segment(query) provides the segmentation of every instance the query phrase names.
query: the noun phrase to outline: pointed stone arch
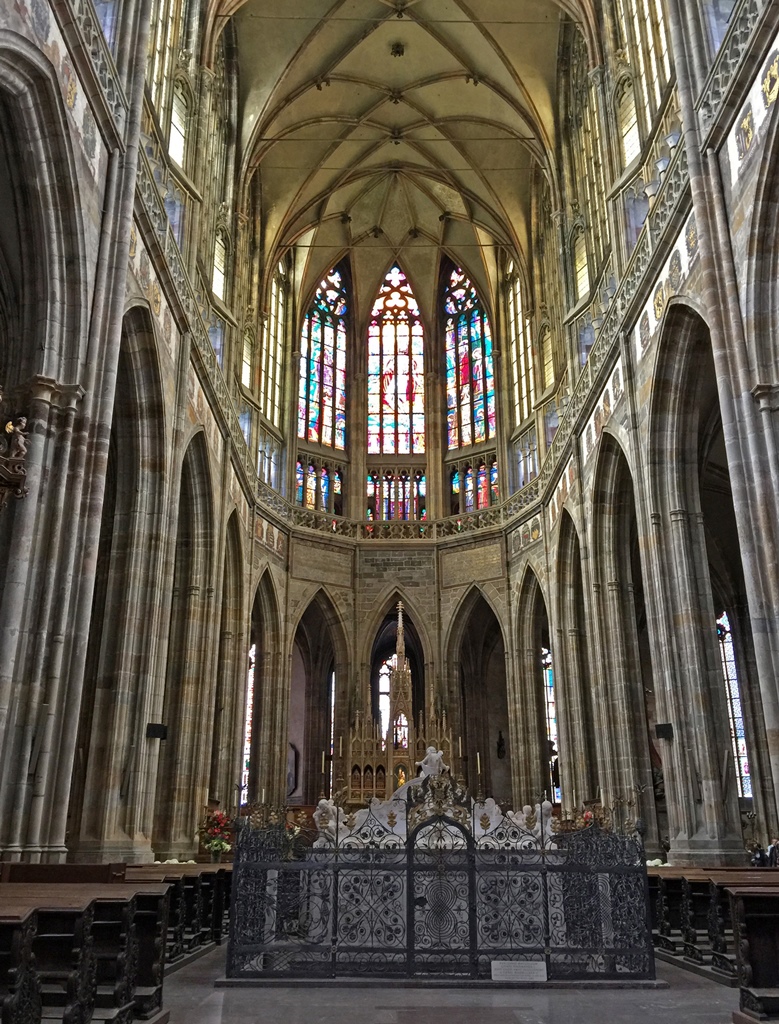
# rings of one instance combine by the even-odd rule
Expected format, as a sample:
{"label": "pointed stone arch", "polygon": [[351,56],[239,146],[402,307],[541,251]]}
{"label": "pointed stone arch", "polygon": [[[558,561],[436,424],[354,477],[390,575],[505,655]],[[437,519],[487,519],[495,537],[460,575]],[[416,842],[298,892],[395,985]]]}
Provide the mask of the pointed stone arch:
{"label": "pointed stone arch", "polygon": [[230,813],[238,801],[237,789],[240,777],[246,689],[247,621],[245,594],[245,567],[239,511],[234,508],[228,520],[225,536],[222,589],[216,672],[217,677],[212,730],[211,765],[209,785],[209,804]]}
{"label": "pointed stone arch", "polygon": [[720,401],[721,392],[707,323],[690,305],[678,303],[668,309],[658,344],[654,391],[649,420],[648,471],[653,531],[653,571],[659,584],[653,661],[658,665],[659,703],[663,716],[675,729],[674,743],[666,742],[669,775],[667,784],[671,855],[681,863],[695,863],[705,858],[725,864],[735,858],[741,829],[721,657],[717,640],[712,561],[730,565],[730,576],[743,597],[739,611],[741,636],[750,655],[738,666],[756,805],[767,830],[773,826],[775,807],[766,724],[766,708],[775,721],[777,714],[775,689],[747,683],[752,665],[752,640],[739,538],[748,525],[736,520]]}
{"label": "pointed stone arch", "polygon": [[[167,498],[166,417],[157,345],[151,317],[146,307],[133,307],[125,314],[119,357],[95,582],[68,820],[73,854],[80,859],[136,859],[150,853],[151,811],[148,801],[148,779],[154,776],[159,742],[145,738],[146,722],[159,720],[159,706],[163,687],[160,624],[164,619],[163,591],[158,584],[163,565],[165,542],[165,507]],[[149,628],[139,632],[132,626],[142,620]]]}
{"label": "pointed stone arch", "polygon": [[[343,746],[335,737],[343,736],[348,724],[344,708],[348,694],[349,650],[346,632],[334,602],[325,587],[320,587],[306,604],[289,636],[291,673],[287,711],[290,767],[294,777],[288,781],[287,798],[297,803],[315,804],[321,790],[328,794],[331,790],[331,767],[334,785],[339,765],[333,763]],[[324,757],[325,772],[321,771]]]}
{"label": "pointed stone arch", "polygon": [[167,738],[161,745],[155,818],[154,847],[159,859],[170,857],[188,859],[196,848],[195,831],[204,810],[208,791],[210,767],[211,723],[214,684],[213,663],[214,646],[212,642],[215,554],[214,502],[209,458],[204,431],[200,430],[192,437],[183,456],[180,475],[174,570],[163,713],[163,721],[167,728]]}
{"label": "pointed stone arch", "polygon": [[18,332],[1,369],[6,390],[26,383],[34,373],[69,383],[77,379],[80,361],[84,358],[86,312],[89,308],[85,267],[85,246],[76,162],[59,83],[48,60],[39,49],[15,33],[0,29],[0,133],[8,158],[8,168],[20,202],[19,269],[20,308],[14,321]]}
{"label": "pointed stone arch", "polygon": [[608,430],[603,433],[598,451],[592,495],[593,575],[595,640],[600,666],[597,676],[603,682],[593,701],[598,720],[595,735],[598,750],[599,778],[604,803],[608,806],[630,799],[638,801],[640,815],[646,824],[645,843],[651,854],[661,854],[660,837],[667,829],[664,798],[657,804],[654,792],[663,793],[663,753],[655,734],[657,707],[644,593],[644,575],[633,478],[626,453],[615,436]]}
{"label": "pointed stone arch", "polygon": [[513,798],[511,766],[513,754],[508,701],[508,676],[506,631],[499,615],[487,596],[479,586],[474,585],[464,595],[452,620],[446,646],[446,665],[449,690],[447,703],[451,713],[450,721],[457,750],[461,736],[464,756],[463,773],[473,794],[483,787],[486,794],[500,801],[511,802]]}
{"label": "pointed stone arch", "polygon": [[[413,594],[409,596],[407,592],[393,584],[386,588],[381,595],[372,601],[373,613],[365,625],[362,637],[362,648],[358,651],[362,675],[369,675],[374,649],[378,633],[389,617],[396,617],[396,610],[399,600],[404,605],[404,617],[410,625],[411,643],[415,650],[422,688],[414,700],[421,701],[423,711],[435,698],[432,688],[434,684],[434,653],[430,636],[429,625],[419,608]],[[358,696],[358,704],[366,711],[370,711],[370,705],[361,703],[365,697],[361,692]],[[412,678],[415,669],[412,664]]]}
{"label": "pointed stone arch", "polygon": [[565,507],[560,515],[555,578],[557,582],[555,649],[557,653],[555,679],[558,695],[562,802],[565,813],[580,808],[586,800],[595,800],[598,791],[593,730],[593,715],[589,636],[585,612],[585,596],[580,538],[570,511]]}
{"label": "pointed stone arch", "polygon": [[[514,698],[511,705],[512,719],[517,740],[512,746],[515,751],[514,762],[515,792],[524,802],[531,801],[547,790],[552,800],[551,756],[548,744],[542,654],[542,648],[552,650],[549,616],[542,586],[534,569],[528,565],[524,569],[517,605],[516,647],[517,667]],[[557,748],[557,760],[559,773],[559,748]]]}
{"label": "pointed stone arch", "polygon": [[[255,587],[250,616],[249,649],[254,648],[253,689],[250,723],[244,715],[244,736],[250,728],[247,793],[243,795],[249,804],[256,803],[264,793],[277,806],[283,799],[283,772],[278,762],[282,736],[286,736],[286,717],[283,706],[284,689],[282,675],[285,659],[281,656],[284,639],[279,598],[270,568],[266,568]],[[245,702],[248,715],[248,697]]]}

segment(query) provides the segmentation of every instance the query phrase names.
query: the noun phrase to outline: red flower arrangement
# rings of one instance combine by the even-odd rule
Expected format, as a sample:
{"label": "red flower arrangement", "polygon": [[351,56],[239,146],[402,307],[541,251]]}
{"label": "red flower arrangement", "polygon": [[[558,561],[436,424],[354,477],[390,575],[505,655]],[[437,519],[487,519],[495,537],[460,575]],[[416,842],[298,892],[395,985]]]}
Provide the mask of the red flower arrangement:
{"label": "red flower arrangement", "polygon": [[231,850],[232,825],[230,819],[226,813],[219,811],[211,811],[206,816],[198,831],[205,849],[213,853],[223,853]]}

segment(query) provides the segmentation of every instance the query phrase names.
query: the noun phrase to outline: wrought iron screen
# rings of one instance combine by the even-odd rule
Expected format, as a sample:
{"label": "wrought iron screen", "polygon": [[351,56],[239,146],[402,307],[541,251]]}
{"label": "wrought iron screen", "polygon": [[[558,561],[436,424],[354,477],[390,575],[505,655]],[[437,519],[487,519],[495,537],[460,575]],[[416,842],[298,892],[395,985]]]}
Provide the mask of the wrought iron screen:
{"label": "wrought iron screen", "polygon": [[542,838],[506,818],[479,835],[461,807],[453,813],[422,816],[409,803],[404,812],[405,835],[395,829],[394,813],[387,824],[369,812],[359,829],[343,836],[320,833],[316,843],[282,824],[257,829],[245,824],[237,836],[227,973],[230,978],[385,976],[489,979],[493,961],[534,961],[545,964],[548,979],[654,979],[646,874],[641,839],[602,830],[598,824]]}

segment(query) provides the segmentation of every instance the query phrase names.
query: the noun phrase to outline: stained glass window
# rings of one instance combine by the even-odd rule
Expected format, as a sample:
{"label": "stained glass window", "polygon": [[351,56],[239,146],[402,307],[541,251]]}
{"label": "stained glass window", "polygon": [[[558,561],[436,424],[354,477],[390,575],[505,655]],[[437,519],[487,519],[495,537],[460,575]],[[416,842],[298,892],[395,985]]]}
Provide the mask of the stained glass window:
{"label": "stained glass window", "polygon": [[321,469],[321,483],[319,501],[319,506],[321,510],[327,511],[329,506],[330,488],[330,473],[326,466]]}
{"label": "stained glass window", "polygon": [[346,442],[346,316],[348,307],[346,287],[343,273],[336,268],[330,271],[320,284],[305,320],[302,332],[298,406],[298,436],[308,442],[344,450]]}
{"label": "stained glass window", "polygon": [[469,466],[466,470],[464,475],[465,483],[465,511],[469,512],[473,511],[475,506],[474,485],[474,476],[472,468]]}
{"label": "stained glass window", "polygon": [[499,489],[498,470],[497,462],[492,462],[490,469],[490,484],[491,500],[494,505],[500,501]]}
{"label": "stained glass window", "polygon": [[471,282],[462,269],[455,269],[449,277],[444,299],[446,322],[447,411],[448,431],[449,450],[487,440],[495,436],[495,394],[491,329],[487,315]]}
{"label": "stained glass window", "polygon": [[333,510],[336,515],[343,515],[343,485],[342,474],[340,470],[337,470],[334,475],[333,487],[334,491],[334,501]]}
{"label": "stained glass window", "polygon": [[427,519],[426,498],[426,478],[424,473],[417,471],[414,478],[414,518],[421,520]]}
{"label": "stained glass window", "polygon": [[387,274],[373,308],[368,337],[368,452],[374,454],[416,454],[425,452],[424,334],[418,305],[404,273],[395,265]]}
{"label": "stained glass window", "polygon": [[316,508],[317,481],[317,472],[316,468],[313,464],[309,464],[306,476],[306,489],[305,504],[307,508]]}
{"label": "stained glass window", "polygon": [[483,462],[478,468],[477,479],[477,508],[486,508],[489,504],[489,493],[488,476],[486,467]]}
{"label": "stained glass window", "polygon": [[735,765],[739,797],[752,797],[752,787],[744,724],[744,718],[737,672],[732,632],[728,616],[724,611],[717,620],[717,630],[723,675],[725,686],[729,719],[732,750]]}
{"label": "stained glass window", "polygon": [[542,648],[541,657],[545,699],[545,713],[548,755],[549,777],[553,803],[561,803],[561,792],[559,776],[559,763],[557,717],[554,678],[551,653],[547,648]]}
{"label": "stained glass window", "polygon": [[304,472],[302,462],[298,459],[296,466],[296,503],[299,505],[303,505],[304,499]]}

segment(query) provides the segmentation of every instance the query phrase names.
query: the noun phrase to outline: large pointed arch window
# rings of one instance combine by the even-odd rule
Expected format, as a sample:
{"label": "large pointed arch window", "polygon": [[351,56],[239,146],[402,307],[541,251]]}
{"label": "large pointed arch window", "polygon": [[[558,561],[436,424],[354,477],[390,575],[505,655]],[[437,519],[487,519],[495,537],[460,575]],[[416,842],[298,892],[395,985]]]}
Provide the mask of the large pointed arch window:
{"label": "large pointed arch window", "polygon": [[424,333],[417,302],[405,274],[396,264],[386,276],[374,305],[368,335],[368,453],[373,454],[422,454],[425,450]]}
{"label": "large pointed arch window", "polygon": [[321,282],[304,322],[301,339],[298,415],[298,437],[308,442],[344,450],[346,442],[346,318],[348,307],[346,284],[342,270],[334,268]]}
{"label": "large pointed arch window", "polygon": [[495,437],[495,390],[491,330],[487,314],[473,285],[463,270],[457,267],[448,277],[444,298],[446,341],[448,446],[450,450],[487,441]]}

